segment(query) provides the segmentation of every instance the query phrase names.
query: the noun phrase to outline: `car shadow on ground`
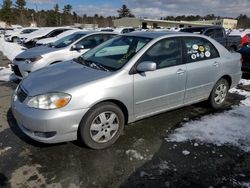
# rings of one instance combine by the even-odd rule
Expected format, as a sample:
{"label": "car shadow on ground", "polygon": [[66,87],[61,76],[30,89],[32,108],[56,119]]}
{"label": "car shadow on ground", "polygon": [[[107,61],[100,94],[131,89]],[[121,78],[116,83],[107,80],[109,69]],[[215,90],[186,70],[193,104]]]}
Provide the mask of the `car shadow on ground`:
{"label": "car shadow on ground", "polygon": [[0,187],[5,187],[3,186],[9,187],[10,186],[8,180],[8,179],[5,175],[0,172]]}

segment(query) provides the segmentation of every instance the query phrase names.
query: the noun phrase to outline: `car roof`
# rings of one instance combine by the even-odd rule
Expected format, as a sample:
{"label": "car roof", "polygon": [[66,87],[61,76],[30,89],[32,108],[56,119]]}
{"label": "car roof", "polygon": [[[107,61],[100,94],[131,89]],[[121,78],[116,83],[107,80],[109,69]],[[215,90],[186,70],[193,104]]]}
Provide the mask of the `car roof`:
{"label": "car roof", "polygon": [[122,35],[129,36],[139,37],[150,38],[152,39],[157,38],[163,36],[170,35],[168,36],[173,35],[184,35],[185,37],[185,34],[180,32],[172,31],[134,31],[136,32],[127,33]]}
{"label": "car roof", "polygon": [[212,28],[210,29],[219,28],[223,28],[220,26],[195,26],[197,27],[193,27],[183,28],[183,30],[187,30],[198,29],[208,29]]}

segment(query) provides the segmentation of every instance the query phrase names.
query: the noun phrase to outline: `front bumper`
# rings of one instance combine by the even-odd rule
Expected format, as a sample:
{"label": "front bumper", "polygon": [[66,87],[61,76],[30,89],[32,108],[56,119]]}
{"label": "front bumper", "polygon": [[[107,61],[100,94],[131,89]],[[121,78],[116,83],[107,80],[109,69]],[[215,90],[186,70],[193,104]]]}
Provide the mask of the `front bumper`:
{"label": "front bumper", "polygon": [[11,108],[18,125],[23,132],[28,136],[37,141],[45,143],[56,143],[70,141],[77,139],[77,131],[81,120],[88,110],[89,109],[72,110],[68,111],[64,111],[59,109],[53,110],[42,110],[28,107],[28,106],[20,102],[17,98],[14,92],[12,99]]}
{"label": "front bumper", "polygon": [[30,73],[35,71],[41,67],[37,66],[33,66],[36,64],[40,64],[43,65],[43,61],[41,59],[41,63],[40,61],[34,62],[30,64],[27,64],[24,59],[22,60],[18,60],[14,59],[11,65],[11,67],[14,73],[18,79],[22,79],[28,76]]}

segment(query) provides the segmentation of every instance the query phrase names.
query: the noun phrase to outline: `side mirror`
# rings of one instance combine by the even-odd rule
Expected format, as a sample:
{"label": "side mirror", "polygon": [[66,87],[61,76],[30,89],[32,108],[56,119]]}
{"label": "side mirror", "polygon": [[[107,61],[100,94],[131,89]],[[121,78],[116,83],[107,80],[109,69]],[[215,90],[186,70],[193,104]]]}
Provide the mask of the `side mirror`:
{"label": "side mirror", "polygon": [[72,49],[78,51],[82,50],[83,48],[84,50],[84,46],[79,44],[78,44],[74,46],[73,45]]}
{"label": "side mirror", "polygon": [[143,72],[154,71],[156,70],[156,63],[154,62],[148,61],[146,61],[141,63],[137,66],[136,70],[139,72]]}

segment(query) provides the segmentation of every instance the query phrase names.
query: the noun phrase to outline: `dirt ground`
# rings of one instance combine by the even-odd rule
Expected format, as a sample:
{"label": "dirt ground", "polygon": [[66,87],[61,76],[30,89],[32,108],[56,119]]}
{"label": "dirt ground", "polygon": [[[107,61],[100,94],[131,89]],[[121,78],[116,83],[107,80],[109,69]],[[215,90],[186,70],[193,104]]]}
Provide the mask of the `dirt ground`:
{"label": "dirt ground", "polygon": [[[124,133],[118,141],[110,148],[99,151],[92,150],[80,145],[77,141],[53,145],[47,145],[36,142],[28,138],[21,132],[16,123],[10,110],[10,97],[17,84],[13,82],[0,82],[0,187],[94,187],[106,188],[119,187],[232,187],[245,187],[237,182],[250,182],[250,154],[236,148],[229,146],[223,146],[219,147],[211,144],[206,144],[191,142],[179,143],[167,142],[164,138],[184,122],[193,119],[197,119],[207,114],[219,113],[229,109],[231,105],[238,104],[243,97],[235,94],[230,94],[227,107],[224,110],[216,112],[210,109],[203,103],[185,107],[180,109],[161,114],[126,126]],[[9,62],[0,52],[0,66],[6,66]],[[190,150],[190,155],[183,155],[182,150]],[[250,90],[249,86],[242,89]]]}

